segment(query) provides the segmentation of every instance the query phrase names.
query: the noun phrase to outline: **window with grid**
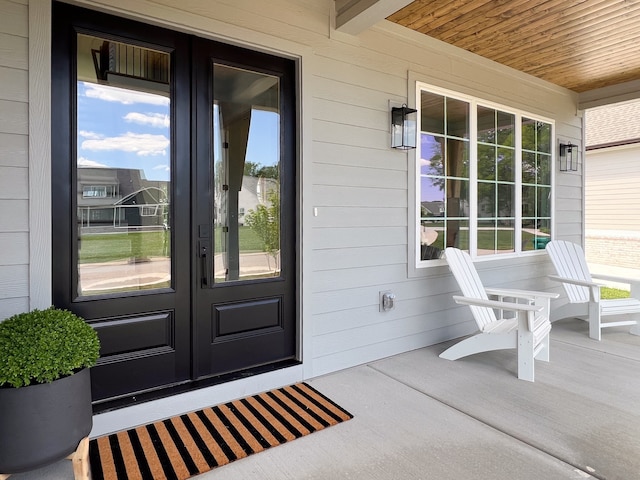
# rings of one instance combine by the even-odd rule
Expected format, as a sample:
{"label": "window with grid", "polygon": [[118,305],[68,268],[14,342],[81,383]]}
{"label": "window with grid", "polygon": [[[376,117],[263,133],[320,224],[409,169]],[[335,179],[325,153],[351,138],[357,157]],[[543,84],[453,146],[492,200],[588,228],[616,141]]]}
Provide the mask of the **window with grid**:
{"label": "window with grid", "polygon": [[416,256],[419,262],[440,258],[443,249],[452,246],[469,251],[474,257],[524,252],[544,248],[551,235],[552,214],[551,207],[552,189],[551,176],[553,123],[518,111],[490,104],[481,100],[435,89],[419,84],[417,99],[419,114],[419,138],[417,174],[418,249]]}

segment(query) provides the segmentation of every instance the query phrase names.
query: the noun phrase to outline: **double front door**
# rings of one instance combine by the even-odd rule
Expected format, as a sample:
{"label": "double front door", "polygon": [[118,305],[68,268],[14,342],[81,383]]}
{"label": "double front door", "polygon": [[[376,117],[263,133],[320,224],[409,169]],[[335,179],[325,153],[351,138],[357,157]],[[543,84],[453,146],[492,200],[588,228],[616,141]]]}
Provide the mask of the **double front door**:
{"label": "double front door", "polygon": [[52,107],[53,303],[80,314],[97,330],[101,341],[101,359],[92,372],[93,394],[96,404],[165,394],[168,387],[185,388],[274,367],[296,360],[295,189],[295,63],[290,60],[53,2]]}

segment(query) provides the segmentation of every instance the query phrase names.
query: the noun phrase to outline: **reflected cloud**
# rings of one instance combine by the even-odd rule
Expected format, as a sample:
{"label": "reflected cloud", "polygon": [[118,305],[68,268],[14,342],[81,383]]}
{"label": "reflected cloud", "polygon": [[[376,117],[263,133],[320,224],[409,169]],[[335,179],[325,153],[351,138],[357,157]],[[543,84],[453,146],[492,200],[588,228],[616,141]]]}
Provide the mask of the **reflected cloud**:
{"label": "reflected cloud", "polygon": [[164,96],[114,87],[89,83],[85,82],[81,82],[85,88],[84,96],[110,102],[115,102],[127,105],[136,104],[169,105],[170,99]]}
{"label": "reflected cloud", "polygon": [[157,166],[153,167],[153,170],[161,170],[167,172],[171,171],[170,170],[170,167],[167,165],[161,164],[159,165],[155,165]]}
{"label": "reflected cloud", "polygon": [[83,167],[104,168],[108,168],[108,166],[106,165],[93,160],[88,159],[85,157],[79,157],[77,160],[77,166],[81,168]]}
{"label": "reflected cloud", "polygon": [[122,135],[114,137],[108,137],[97,139],[89,139],[82,142],[81,147],[83,149],[94,151],[109,151],[118,150],[128,152],[134,152],[141,156],[147,156],[166,155],[166,151],[170,144],[169,138],[163,135],[140,134],[128,132]]}
{"label": "reflected cloud", "polygon": [[170,119],[169,115],[165,114],[157,113],[147,113],[131,112],[123,117],[126,122],[149,126],[157,128],[168,128],[170,125]]}
{"label": "reflected cloud", "polygon": [[80,130],[82,131],[78,131],[78,136],[88,139],[99,139],[103,137],[104,136],[98,133],[84,130]]}

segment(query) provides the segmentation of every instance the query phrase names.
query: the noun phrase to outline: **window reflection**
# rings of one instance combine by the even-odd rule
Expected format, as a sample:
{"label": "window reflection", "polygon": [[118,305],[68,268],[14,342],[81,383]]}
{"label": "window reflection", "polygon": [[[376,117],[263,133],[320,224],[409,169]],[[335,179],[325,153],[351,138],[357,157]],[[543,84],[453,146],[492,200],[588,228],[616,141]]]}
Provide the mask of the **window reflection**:
{"label": "window reflection", "polygon": [[82,296],[119,293],[169,287],[171,283],[171,234],[170,107],[169,90],[170,54],[80,33],[77,38],[77,160],[76,177],[78,294]]}
{"label": "window reflection", "polygon": [[280,277],[280,83],[277,77],[214,63],[213,139],[214,235],[215,255],[213,265],[214,283]]}

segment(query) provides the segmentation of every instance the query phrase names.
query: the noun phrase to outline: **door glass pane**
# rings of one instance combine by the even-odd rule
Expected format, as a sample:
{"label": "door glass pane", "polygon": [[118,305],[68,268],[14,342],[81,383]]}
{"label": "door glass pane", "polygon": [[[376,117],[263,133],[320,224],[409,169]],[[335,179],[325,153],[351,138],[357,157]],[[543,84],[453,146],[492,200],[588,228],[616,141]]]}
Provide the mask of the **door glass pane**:
{"label": "door glass pane", "polygon": [[110,294],[171,287],[171,238],[170,83],[170,56],[166,53],[80,33],[77,37],[77,158],[76,177],[78,294],[82,296]]}
{"label": "door glass pane", "polygon": [[280,82],[279,77],[213,63],[213,161],[214,209],[213,234],[215,249],[213,271],[214,283],[280,277],[280,139],[281,135],[280,104]]}

